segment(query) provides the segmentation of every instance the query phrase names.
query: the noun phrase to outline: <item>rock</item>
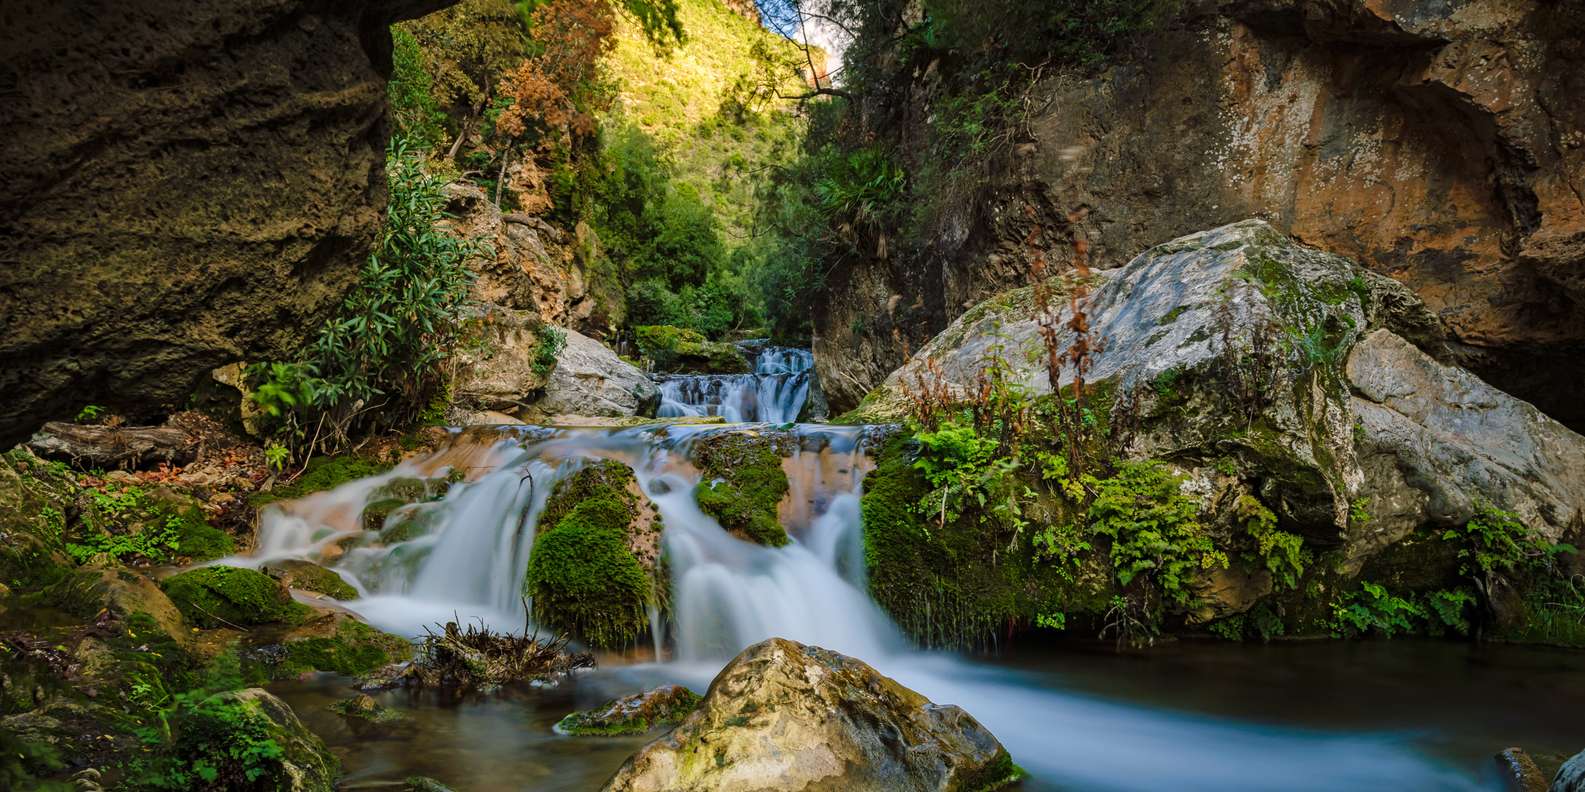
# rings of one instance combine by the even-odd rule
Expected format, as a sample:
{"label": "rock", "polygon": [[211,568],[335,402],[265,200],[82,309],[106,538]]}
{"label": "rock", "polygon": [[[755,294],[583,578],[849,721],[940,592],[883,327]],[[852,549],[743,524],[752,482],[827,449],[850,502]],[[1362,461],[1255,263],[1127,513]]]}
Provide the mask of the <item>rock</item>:
{"label": "rock", "polygon": [[332,704],[329,709],[341,716],[352,732],[360,738],[387,735],[411,723],[404,715],[385,707],[365,693]]}
{"label": "rock", "polygon": [[0,397],[0,448],[21,441],[45,420],[69,416],[92,402],[138,421],[182,404],[210,370],[235,360],[290,360],[353,283],[383,219],[389,24],[446,6],[449,0],[357,0],[329,5],[302,0],[115,3],[88,14],[44,0],[10,2],[0,34],[0,72],[11,76],[0,115],[0,182],[8,186],[0,219]]}
{"label": "rock", "polygon": [[785,546],[790,540],[780,518],[779,506],[790,490],[790,483],[782,464],[785,435],[735,431],[703,432],[691,446],[691,461],[700,469],[701,479],[694,492],[699,509],[714,519],[729,533],[742,540],[773,547]]}
{"label": "rock", "polygon": [[286,587],[279,582],[253,569],[223,566],[194,568],[165,579],[159,584],[189,622],[205,628],[227,627],[238,628],[274,623],[299,623],[311,614],[307,607],[293,601]]}
{"label": "rock", "polygon": [[581,736],[614,736],[643,734],[663,726],[674,726],[695,709],[701,700],[700,696],[679,685],[666,685],[649,691],[618,698],[593,709],[571,713],[558,722],[554,728],[557,733]]}
{"label": "rock", "polygon": [[392,664],[408,660],[414,654],[413,643],[402,637],[382,632],[360,621],[354,614],[333,606],[316,605],[312,607],[304,606],[308,612],[295,622],[273,622],[255,627],[244,637],[243,662],[269,679],[288,679],[316,671],[358,676],[369,674]]}
{"label": "rock", "polygon": [[1585,792],[1585,751],[1581,751],[1565,761],[1553,779],[1549,792]]}
{"label": "rock", "polygon": [[61,422],[48,422],[28,441],[28,447],[40,457],[70,462],[83,469],[150,468],[158,462],[180,467],[193,461],[197,454],[197,442],[183,431],[173,427],[137,427],[73,424]]}
{"label": "rock", "polygon": [[1503,782],[1506,792],[1548,792],[1547,780],[1531,758],[1523,749],[1515,747],[1506,749],[1496,754],[1493,758]]}
{"label": "rock", "polygon": [[486,306],[475,321],[481,327],[479,348],[465,348],[458,353],[459,372],[453,388],[456,403],[465,409],[513,411],[525,406],[548,382],[552,368],[558,363],[550,334],[555,329],[543,323],[533,312]]}
{"label": "rock", "polygon": [[450,788],[432,778],[419,776],[407,777],[403,782],[405,792],[453,792]]}
{"label": "rock", "polygon": [[[1087,206],[1089,213],[1079,224],[1098,267],[1115,267],[1154,242],[1257,215],[1306,242],[1396,277],[1418,294],[1472,352],[1477,374],[1579,430],[1585,423],[1585,403],[1574,397],[1585,361],[1585,145],[1585,105],[1571,99],[1585,93],[1585,64],[1577,4],[1474,0],[1452,3],[1407,0],[1391,3],[1248,0],[1192,4],[1160,30],[1112,54],[1106,69],[1058,70],[1031,91],[1045,109],[1028,117],[1029,154],[979,172],[936,212],[909,216],[925,233],[893,236],[892,256],[859,258],[834,269],[814,303],[815,357],[831,403],[843,412],[960,313],[994,294],[1029,282],[1025,239],[1037,224],[1050,235],[1041,250],[1063,265],[1068,209]],[[864,116],[889,120],[867,130],[882,140],[930,140],[926,114],[905,114],[903,107],[940,107],[942,78],[917,69]],[[898,164],[911,172],[937,149],[922,145]]]}
{"label": "rock", "polygon": [[289,588],[326,595],[337,600],[348,600],[357,598],[358,594],[356,590],[335,572],[308,561],[293,559],[285,559],[271,562],[260,568],[263,572]]}
{"label": "rock", "polygon": [[798,422],[824,422],[830,419],[830,407],[820,383],[820,377],[812,369],[809,373],[809,383],[805,401],[797,417]]}
{"label": "rock", "polygon": [[251,688],[219,695],[221,700],[237,702],[266,718],[270,722],[269,736],[281,749],[282,783],[274,788],[289,792],[329,792],[334,789],[339,770],[339,762],[321,739],[310,731],[284,701],[260,688]]}
{"label": "rock", "polygon": [[729,374],[749,373],[753,370],[749,359],[738,346],[728,343],[709,341],[695,330],[659,325],[634,327],[634,331],[639,353],[653,362],[655,371],[670,373]]}
{"label": "rock", "polygon": [[602,417],[654,416],[660,402],[660,391],[653,381],[602,343],[568,329],[565,344],[544,388],[543,396],[532,404],[526,415],[544,417],[564,415]]}
{"label": "rock", "polygon": [[960,707],[934,704],[854,658],[774,637],[744,650],[715,677],[701,705],[668,735],[652,742],[630,758],[604,787],[607,792],[846,789],[861,792],[868,790],[996,790],[1022,776],[998,740]]}
{"label": "rock", "polygon": [[[587,332],[598,332],[612,319],[613,307],[602,304],[601,296],[589,289],[580,261],[563,233],[538,216],[527,213],[503,213],[478,185],[463,181],[445,186],[452,226],[466,238],[482,238],[491,242],[495,257],[469,263],[476,275],[472,293],[478,301],[532,314],[544,323],[575,328]],[[512,181],[516,185],[524,174],[514,174]]]}
{"label": "rock", "polygon": [[[1462,525],[1480,501],[1515,511],[1547,540],[1558,541],[1585,509],[1585,439],[1447,361],[1436,321],[1404,287],[1341,258],[1296,243],[1262,221],[1244,221],[1157,245],[1118,270],[1098,274],[1087,304],[1094,352],[1087,378],[1091,394],[1107,399],[1114,420],[1129,424],[1127,456],[1211,461],[1230,456],[1242,470],[1255,471],[1254,494],[1286,527],[1323,546],[1343,545],[1343,573],[1354,574],[1367,557],[1421,527]],[[1041,343],[1031,288],[1006,292],[967,311],[869,395],[849,419],[890,422],[904,415],[903,385],[939,376],[943,386],[960,395],[968,393],[989,354],[1001,350],[1013,380],[1035,397],[1051,393],[1041,354]],[[1066,307],[1070,282],[1057,278],[1055,303]],[[1068,350],[1074,337],[1065,329],[1056,346]],[[1368,519],[1353,513],[1368,502]]]}

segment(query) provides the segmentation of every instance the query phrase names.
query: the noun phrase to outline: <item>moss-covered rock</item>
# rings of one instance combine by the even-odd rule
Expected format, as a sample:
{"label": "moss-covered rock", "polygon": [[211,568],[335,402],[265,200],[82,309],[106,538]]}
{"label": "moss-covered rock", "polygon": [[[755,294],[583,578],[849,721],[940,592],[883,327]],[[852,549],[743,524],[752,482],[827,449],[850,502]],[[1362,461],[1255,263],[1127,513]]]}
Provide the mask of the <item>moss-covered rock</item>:
{"label": "moss-covered rock", "polygon": [[372,697],[366,694],[360,694],[330,705],[329,709],[342,717],[349,728],[356,736],[363,737],[387,734],[410,722],[404,715],[380,704]]}
{"label": "moss-covered rock", "polygon": [[348,482],[384,473],[392,467],[389,463],[353,455],[313,457],[298,477],[289,483],[279,484],[267,492],[260,492],[249,497],[254,506],[261,506],[278,501],[293,500],[318,492],[330,490]]}
{"label": "moss-covered rock", "polygon": [[612,648],[631,644],[647,626],[647,608],[659,599],[655,585],[658,527],[651,518],[646,526],[642,513],[648,506],[637,492],[631,469],[619,462],[610,461],[589,465],[558,484],[541,516],[525,580],[525,593],[531,598],[536,622],[580,638],[593,647]]}
{"label": "moss-covered rock", "polygon": [[699,695],[680,685],[667,685],[652,690],[615,699],[599,707],[569,714],[556,724],[555,731],[565,734],[581,736],[618,736],[643,734],[660,727],[676,725],[696,708],[701,700]]}
{"label": "moss-covered rock", "polygon": [[741,539],[768,546],[783,546],[790,541],[779,520],[779,505],[789,490],[789,482],[781,463],[782,456],[772,438],[757,434],[733,431],[703,434],[692,446],[692,459],[701,472],[701,480],[694,493],[700,508],[719,522],[724,529]]}
{"label": "moss-covered rock", "polygon": [[653,362],[657,371],[683,373],[728,374],[747,373],[752,370],[749,360],[737,347],[729,343],[711,342],[694,330],[663,325],[634,327],[635,339],[640,353]]}
{"label": "moss-covered rock", "polygon": [[[1109,566],[1098,556],[1087,557],[1075,568],[1037,559],[1027,541],[1009,549],[1003,546],[989,547],[980,525],[971,519],[927,524],[917,507],[930,488],[921,471],[914,466],[908,439],[900,436],[888,440],[876,459],[876,467],[865,477],[861,502],[866,566],[872,596],[908,634],[924,646],[969,649],[987,645],[1010,625],[1030,626],[1054,618],[1073,627],[1077,621],[1096,620],[1108,609],[1115,588]],[[1028,504],[1029,512],[1036,513],[1037,504]]]}
{"label": "moss-covered rock", "polygon": [[354,600],[358,595],[356,590],[335,572],[308,561],[290,559],[271,563],[262,568],[265,573],[290,588],[321,594],[340,600]]}
{"label": "moss-covered rock", "polygon": [[413,655],[413,644],[407,639],[380,631],[344,611],[322,610],[299,626],[277,631],[264,630],[248,637],[243,656],[247,678],[258,681],[288,679],[313,671],[330,672],[351,676],[362,676],[394,663],[410,659]]}
{"label": "moss-covered rock", "polygon": [[202,627],[248,626],[276,623],[297,624],[311,614],[311,609],[294,601],[286,587],[279,582],[256,570],[235,567],[215,566],[195,569],[175,575],[162,581],[161,587],[189,621]]}

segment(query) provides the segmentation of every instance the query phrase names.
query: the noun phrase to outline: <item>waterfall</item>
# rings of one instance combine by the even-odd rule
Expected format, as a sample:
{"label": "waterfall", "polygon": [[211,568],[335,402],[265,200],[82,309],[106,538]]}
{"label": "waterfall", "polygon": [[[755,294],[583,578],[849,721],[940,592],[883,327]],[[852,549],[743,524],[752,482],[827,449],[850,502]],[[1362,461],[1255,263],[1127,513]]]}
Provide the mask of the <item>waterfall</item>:
{"label": "waterfall", "polygon": [[[225,559],[224,564],[256,564],[268,557],[301,557],[327,564],[354,584],[363,597],[345,604],[380,628],[411,635],[449,618],[478,619],[507,630],[521,627],[523,580],[539,514],[556,483],[592,460],[617,459],[633,468],[640,487],[661,514],[672,585],[668,662],[606,671],[641,684],[680,680],[701,691],[725,662],[747,645],[775,635],[825,647],[860,658],[939,703],[959,704],[990,728],[1040,785],[1093,789],[1217,788],[1226,789],[1477,788],[1468,778],[1425,758],[1397,736],[1308,732],[1118,704],[1032,682],[1015,672],[914,648],[865,591],[860,497],[863,477],[869,468],[865,427],[798,425],[784,429],[760,425],[517,430],[458,438],[458,447],[379,476],[267,510],[261,522],[260,557]],[[777,433],[791,489],[780,511],[792,542],[773,549],[736,539],[700,510],[691,493],[701,474],[690,463],[689,450],[702,436],[717,432]],[[452,468],[470,470],[468,481],[452,487],[442,500],[403,507],[374,536],[358,527],[362,504],[385,483],[403,476],[437,476]],[[668,621],[653,613],[657,657]],[[422,527],[386,542],[377,537],[407,524]]]}
{"label": "waterfall", "polygon": [[812,375],[813,355],[807,350],[782,347],[766,347],[755,356],[754,372],[749,374],[723,375],[676,374],[663,376],[659,381],[662,399],[658,413],[659,417],[704,416],[721,416],[729,422],[748,422],[789,423],[797,420],[806,400]]}

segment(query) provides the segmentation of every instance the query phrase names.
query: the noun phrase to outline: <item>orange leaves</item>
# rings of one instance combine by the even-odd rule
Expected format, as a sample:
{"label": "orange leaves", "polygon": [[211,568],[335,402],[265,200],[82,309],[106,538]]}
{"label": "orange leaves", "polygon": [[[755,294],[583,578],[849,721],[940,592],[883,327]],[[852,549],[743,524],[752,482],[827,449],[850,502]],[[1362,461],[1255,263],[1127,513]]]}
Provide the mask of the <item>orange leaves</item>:
{"label": "orange leaves", "polygon": [[496,130],[509,137],[528,140],[540,147],[556,142],[567,142],[594,133],[596,126],[595,114],[609,101],[599,82],[599,60],[613,45],[614,11],[608,0],[552,0],[533,13],[532,39],[538,51],[502,79],[498,91],[512,102],[497,119]]}

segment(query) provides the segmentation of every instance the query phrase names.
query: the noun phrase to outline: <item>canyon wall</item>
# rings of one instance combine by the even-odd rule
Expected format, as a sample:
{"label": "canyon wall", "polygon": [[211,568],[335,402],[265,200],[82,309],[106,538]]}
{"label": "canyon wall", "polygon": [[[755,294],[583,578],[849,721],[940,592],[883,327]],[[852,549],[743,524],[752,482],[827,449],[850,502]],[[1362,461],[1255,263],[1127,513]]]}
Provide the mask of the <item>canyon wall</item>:
{"label": "canyon wall", "polygon": [[[1024,241],[1032,225],[1062,226],[1075,208],[1097,266],[1118,266],[1150,246],[1194,230],[1257,216],[1306,243],[1353,258],[1411,287],[1454,332],[1461,362],[1575,427],[1585,424],[1585,406],[1570,396],[1585,367],[1585,103],[1585,3],[1461,0],[1249,0],[1191,4],[1166,27],[1138,41],[1098,73],[1058,74],[1035,84],[1027,125],[974,189],[946,201],[923,237],[892,255],[852,262],[833,273],[816,325],[817,367],[834,406],[850,407],[902,360],[977,300],[1029,279]],[[939,78],[933,66],[915,75],[908,118],[928,119]]]}
{"label": "canyon wall", "polygon": [[379,229],[384,205],[385,85],[391,46],[387,25],[449,5],[448,0],[221,0],[64,3],[18,0],[0,9],[0,178],[0,447],[7,447],[48,418],[71,418],[84,404],[102,404],[135,419],[181,404],[208,370],[232,361],[288,358],[349,288]]}

